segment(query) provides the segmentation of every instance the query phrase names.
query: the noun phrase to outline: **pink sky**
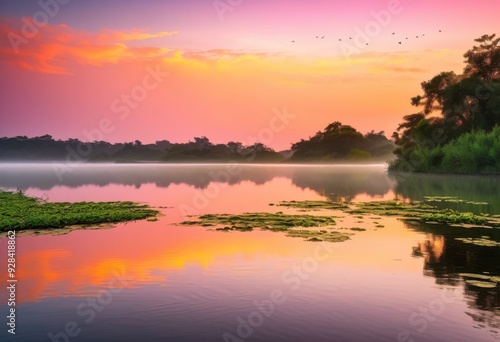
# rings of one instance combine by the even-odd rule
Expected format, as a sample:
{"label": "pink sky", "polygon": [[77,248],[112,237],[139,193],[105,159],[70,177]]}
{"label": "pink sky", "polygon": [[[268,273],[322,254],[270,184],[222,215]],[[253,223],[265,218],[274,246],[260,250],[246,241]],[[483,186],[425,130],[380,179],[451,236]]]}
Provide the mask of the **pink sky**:
{"label": "pink sky", "polygon": [[[86,132],[100,130],[103,140],[114,142],[140,140],[147,143],[165,139],[179,143],[204,134],[214,142],[249,141],[259,136],[266,136],[263,142],[277,149],[289,148],[291,143],[309,136],[335,120],[351,125],[363,132],[384,130],[389,136],[403,116],[416,110],[409,105],[409,97],[419,94],[419,84],[441,71],[461,71],[464,52],[474,44],[473,39],[485,33],[494,33],[498,25],[498,1],[492,1],[360,1],[245,1],[218,12],[211,1],[84,1],[73,0],[59,8],[37,32],[27,37],[22,26],[42,18],[39,5],[14,2],[0,4],[0,68],[4,80],[0,85],[1,108],[0,136],[51,134],[55,138],[77,138],[88,141]],[[278,131],[271,123],[276,112],[285,110],[293,115]],[[275,129],[271,137],[261,132]],[[377,22],[375,12],[384,19]],[[238,3],[224,0],[218,3]]]}

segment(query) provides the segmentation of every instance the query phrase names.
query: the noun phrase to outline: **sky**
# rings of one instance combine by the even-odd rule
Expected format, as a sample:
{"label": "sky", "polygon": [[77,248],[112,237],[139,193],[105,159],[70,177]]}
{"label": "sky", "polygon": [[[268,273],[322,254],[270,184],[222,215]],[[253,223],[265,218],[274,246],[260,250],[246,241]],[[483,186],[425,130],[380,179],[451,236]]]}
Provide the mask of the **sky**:
{"label": "sky", "polygon": [[84,141],[103,140],[111,142],[126,142],[138,140],[148,143],[166,139],[172,142],[185,142],[204,135],[215,143],[239,141],[249,144],[260,142],[279,150],[290,148],[291,143],[308,138],[335,120],[350,125],[362,132],[383,131],[390,137],[403,116],[419,111],[410,105],[410,97],[420,94],[420,83],[443,71],[461,72],[463,68],[463,53],[474,45],[474,39],[498,29],[498,0],[469,1],[393,0],[289,0],[285,1],[269,0],[50,0],[30,1],[2,0],[0,6],[0,136],[35,136],[50,134],[56,139],[76,138]]}

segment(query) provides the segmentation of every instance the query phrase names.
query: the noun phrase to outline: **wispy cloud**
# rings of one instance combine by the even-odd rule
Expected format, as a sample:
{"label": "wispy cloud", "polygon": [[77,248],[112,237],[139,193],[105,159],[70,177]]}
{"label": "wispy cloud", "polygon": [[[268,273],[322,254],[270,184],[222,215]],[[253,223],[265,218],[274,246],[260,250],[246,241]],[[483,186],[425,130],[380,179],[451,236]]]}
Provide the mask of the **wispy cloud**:
{"label": "wispy cloud", "polygon": [[14,27],[18,26],[11,20],[5,20],[6,24],[0,25],[0,36],[4,39],[0,39],[0,60],[9,65],[43,73],[54,74],[71,74],[71,63],[77,63],[83,65],[93,65],[98,66],[110,63],[117,63],[123,60],[151,58],[158,57],[165,55],[168,49],[160,47],[132,47],[127,45],[127,41],[149,39],[170,36],[178,32],[164,32],[150,33],[138,31],[115,31],[107,30],[96,33],[91,33],[75,29],[63,24],[59,25],[48,25],[38,28],[38,32],[34,37],[24,40],[16,51],[8,37],[23,37],[23,33]]}

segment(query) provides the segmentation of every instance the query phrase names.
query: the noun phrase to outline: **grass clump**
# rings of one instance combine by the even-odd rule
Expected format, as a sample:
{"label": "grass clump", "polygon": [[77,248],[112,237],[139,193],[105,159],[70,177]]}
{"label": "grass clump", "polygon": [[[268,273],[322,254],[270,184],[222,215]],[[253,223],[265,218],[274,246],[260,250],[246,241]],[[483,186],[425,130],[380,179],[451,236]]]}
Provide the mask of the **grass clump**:
{"label": "grass clump", "polygon": [[438,212],[432,213],[426,213],[421,216],[421,220],[427,222],[431,221],[441,223],[463,224],[464,223],[469,224],[482,225],[486,223],[487,219],[481,216],[475,215],[469,212],[459,212],[449,209],[445,209]]}
{"label": "grass clump", "polygon": [[333,210],[344,209],[348,208],[348,204],[343,202],[322,201],[308,200],[303,201],[282,201],[275,205],[279,206],[295,208],[302,209],[307,209],[316,210],[320,209]]}
{"label": "grass clump", "polygon": [[[345,203],[326,201],[312,201],[315,205],[309,205],[309,201],[299,202],[295,201],[289,202],[281,202],[277,205],[298,208],[306,206],[311,208],[326,209],[336,209],[351,215],[357,218],[362,214],[380,216],[392,216],[424,222],[435,222],[443,224],[455,224],[462,225],[469,224],[485,226],[500,227],[500,219],[497,217],[489,216],[485,214],[478,215],[468,212],[462,212],[449,209],[440,209],[435,206],[422,202],[416,201],[412,203],[408,203],[397,201],[350,202]],[[438,199],[454,200],[452,197],[443,197]],[[382,224],[375,227],[382,228]],[[379,219],[380,217],[373,218]]]}
{"label": "grass clump", "polygon": [[[200,216],[198,221],[189,220],[179,223],[183,225],[210,226],[220,226],[214,229],[221,231],[250,231],[255,228],[280,232],[286,232],[286,236],[290,237],[303,238],[308,241],[316,241],[341,242],[349,239],[349,235],[338,232],[325,230],[316,228],[332,226],[336,224],[335,220],[331,217],[327,216],[299,215],[288,215],[281,212],[275,213],[245,213],[240,215],[220,214],[208,214]],[[310,228],[308,229],[296,229],[298,228]]]}
{"label": "grass clump", "polygon": [[287,215],[279,212],[277,213],[246,213],[238,215],[222,214],[208,214],[200,216],[198,221],[185,221],[180,223],[183,225],[189,225],[212,226],[224,225],[225,227],[218,230],[235,230],[246,231],[255,228],[277,231],[284,231],[294,227],[318,227],[331,226],[336,224],[335,220],[331,217],[325,216],[299,215]]}
{"label": "grass clump", "polygon": [[455,240],[462,241],[463,243],[470,244],[478,246],[487,247],[495,247],[500,246],[500,242],[497,242],[488,238],[455,238]]}
{"label": "grass clump", "polygon": [[329,232],[313,230],[301,230],[291,229],[287,231],[286,235],[289,237],[303,238],[308,241],[317,242],[325,241],[330,242],[341,242],[349,240],[349,235],[338,232]]}
{"label": "grass clump", "polygon": [[466,283],[469,285],[476,287],[489,289],[493,289],[497,287],[497,284],[492,282],[487,281],[473,280],[466,280]]}
{"label": "grass clump", "polygon": [[141,219],[154,218],[159,212],[146,205],[142,205],[132,202],[78,202],[74,203],[64,202],[48,202],[32,197],[27,196],[21,192],[16,192],[0,191],[0,231],[48,228],[60,228],[73,225],[81,225],[122,222]]}

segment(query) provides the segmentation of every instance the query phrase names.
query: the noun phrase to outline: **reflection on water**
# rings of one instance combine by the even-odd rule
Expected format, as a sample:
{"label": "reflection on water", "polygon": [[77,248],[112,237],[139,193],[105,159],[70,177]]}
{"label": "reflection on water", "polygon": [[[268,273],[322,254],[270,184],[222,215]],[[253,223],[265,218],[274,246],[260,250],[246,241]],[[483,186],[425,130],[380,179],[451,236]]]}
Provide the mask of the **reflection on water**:
{"label": "reflection on water", "polygon": [[465,298],[470,309],[466,312],[476,323],[475,327],[489,331],[496,338],[500,338],[500,287],[493,289],[485,289],[467,285],[459,274],[464,273],[495,275],[500,275],[500,247],[490,247],[468,244],[456,239],[463,237],[475,237],[488,236],[491,240],[500,241],[500,231],[496,229],[484,229],[480,228],[472,229],[420,224],[408,222],[404,226],[413,230],[426,233],[425,239],[413,247],[413,255],[424,257],[424,275],[435,278],[437,284],[452,286],[463,285],[465,293]]}
{"label": "reflection on water", "polygon": [[[280,210],[267,204],[281,200],[329,199],[338,200],[378,200],[398,197],[421,200],[425,196],[453,196],[492,203],[482,209],[493,214],[500,213],[492,191],[500,188],[497,178],[463,178],[456,186],[440,177],[407,178],[398,183],[389,179],[383,166],[279,166],[245,165],[225,177],[228,165],[82,165],[73,167],[59,179],[51,164],[0,164],[0,188],[22,188],[34,195],[46,193],[51,200],[135,200],[162,207],[163,216],[156,222],[137,221],[118,225],[114,229],[82,230],[59,236],[27,236],[18,238],[19,311],[24,321],[15,337],[7,336],[5,341],[44,341],[49,332],[61,332],[68,321],[76,321],[83,331],[73,341],[223,341],[222,334],[227,331],[236,334],[239,317],[247,317],[255,308],[255,301],[267,300],[274,289],[282,290],[288,299],[243,341],[396,341],[399,333],[406,330],[415,341],[494,341],[498,335],[499,294],[497,290],[484,290],[468,287],[458,273],[484,273],[500,275],[499,249],[465,244],[454,238],[487,236],[499,242],[498,231],[463,229],[403,222],[393,218],[376,219],[386,228],[355,232],[350,241],[334,245],[333,253],[303,278],[285,276],[311,258],[317,245],[270,232],[215,232],[205,228],[175,226],[184,218],[178,208],[182,203],[190,203],[194,194],[217,183],[221,192],[211,200],[202,212],[242,212]],[[440,296],[444,288],[463,293],[463,298],[446,306],[443,316],[429,322],[426,330],[421,332],[410,321],[411,316]],[[127,280],[90,325],[75,310],[83,301],[101,295],[116,278],[116,271]],[[0,316],[6,312],[5,290],[1,288]],[[350,218],[338,218],[337,226],[346,225]],[[0,269],[6,269],[5,259],[0,257]],[[353,222],[369,220],[356,218]]]}
{"label": "reflection on water", "polygon": [[477,202],[484,202],[488,203],[487,205],[464,203],[439,203],[436,205],[462,211],[470,211],[476,213],[500,213],[500,177],[496,176],[473,176],[441,175],[413,174],[408,176],[395,175],[390,177],[398,180],[394,189],[395,193],[404,198],[408,198],[414,200],[423,200],[424,196],[449,196],[456,197],[463,200]]}
{"label": "reflection on water", "polygon": [[49,164],[0,164],[0,188],[19,188],[23,189],[34,188],[45,190],[49,190],[56,186],[65,186],[73,188],[85,185],[94,185],[102,187],[113,184],[131,185],[140,188],[143,184],[153,183],[158,187],[168,187],[172,185],[185,184],[201,189],[207,188],[211,182],[221,182],[235,185],[245,181],[249,181],[256,185],[261,185],[271,181],[276,178],[286,178],[292,180],[293,184],[304,189],[311,189],[322,195],[334,200],[350,200],[359,194],[366,194],[370,196],[384,196],[389,192],[391,182],[387,176],[384,167],[370,165],[353,167],[349,166],[335,166],[319,165],[314,167],[286,165],[238,165],[222,164],[204,165],[182,164],[85,164],[76,166],[71,164]]}

